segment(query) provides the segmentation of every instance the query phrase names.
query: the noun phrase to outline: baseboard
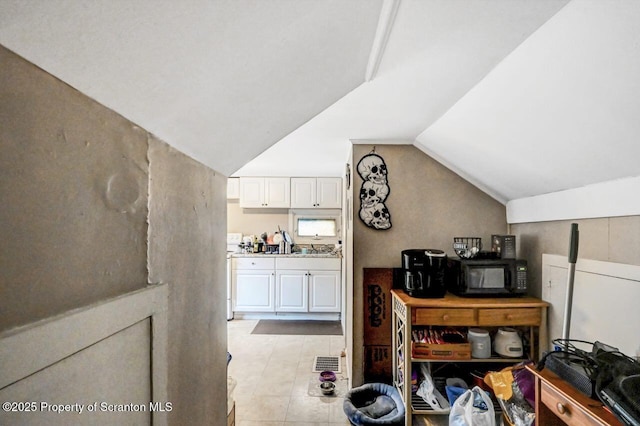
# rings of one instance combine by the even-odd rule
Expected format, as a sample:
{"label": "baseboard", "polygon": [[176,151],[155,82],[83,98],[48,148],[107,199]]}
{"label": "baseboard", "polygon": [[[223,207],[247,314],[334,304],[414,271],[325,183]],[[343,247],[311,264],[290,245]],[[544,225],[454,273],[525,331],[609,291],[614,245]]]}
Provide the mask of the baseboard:
{"label": "baseboard", "polygon": [[271,319],[294,320],[318,320],[335,321],[340,320],[340,313],[250,313],[234,312],[234,319]]}

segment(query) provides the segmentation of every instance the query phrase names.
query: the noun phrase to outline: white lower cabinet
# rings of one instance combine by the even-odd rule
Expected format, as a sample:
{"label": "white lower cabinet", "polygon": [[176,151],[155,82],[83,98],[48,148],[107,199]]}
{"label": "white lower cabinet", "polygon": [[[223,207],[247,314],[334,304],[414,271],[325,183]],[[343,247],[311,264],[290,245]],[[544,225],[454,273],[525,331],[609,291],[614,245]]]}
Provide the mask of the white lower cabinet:
{"label": "white lower cabinet", "polygon": [[340,258],[292,258],[276,258],[276,291],[277,297],[276,311],[289,312],[340,312],[340,293],[341,283]]}
{"label": "white lower cabinet", "polygon": [[310,271],[309,280],[309,312],[340,312],[340,292],[341,276],[340,271]]}
{"label": "white lower cabinet", "polygon": [[232,261],[232,273],[233,303],[234,311],[243,312],[275,312],[275,271],[274,267],[275,263],[273,258],[264,258],[260,259],[248,258],[234,258]]}
{"label": "white lower cabinet", "polygon": [[235,311],[260,312],[271,312],[275,311],[275,301],[273,296],[274,290],[274,271],[236,271],[234,286],[236,290],[236,296]]}
{"label": "white lower cabinet", "polygon": [[234,258],[232,264],[234,300],[234,312],[249,312],[336,313],[340,312],[341,302],[341,273],[340,269],[341,261],[337,258],[268,258]]}
{"label": "white lower cabinet", "polygon": [[308,312],[308,272],[297,270],[277,270],[276,275],[276,311],[281,312]]}

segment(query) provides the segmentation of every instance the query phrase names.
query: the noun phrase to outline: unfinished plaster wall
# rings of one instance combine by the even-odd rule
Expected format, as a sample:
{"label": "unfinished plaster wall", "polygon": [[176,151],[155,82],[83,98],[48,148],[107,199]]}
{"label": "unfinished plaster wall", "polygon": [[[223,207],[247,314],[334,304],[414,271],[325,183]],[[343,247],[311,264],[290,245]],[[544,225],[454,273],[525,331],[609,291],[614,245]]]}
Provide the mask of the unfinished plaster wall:
{"label": "unfinished plaster wall", "polygon": [[171,424],[226,424],[226,284],[226,178],[157,140],[151,140],[149,153],[150,167],[149,261],[150,281],[156,283],[169,283],[169,393],[169,399],[174,402],[175,409],[169,415]]}
{"label": "unfinished plaster wall", "polygon": [[169,284],[168,341],[168,393],[173,409],[169,414],[170,424],[226,424],[226,341],[225,290],[226,178],[155,139],[152,135],[0,46],[0,230],[0,332],[145,287],[150,283]]}
{"label": "unfinished plaster wall", "polygon": [[0,330],[38,320],[61,312],[144,287],[147,283],[146,263],[148,162],[147,157],[147,134],[120,116],[98,104],[0,46],[0,200],[0,223],[2,227],[0,242]]}
{"label": "unfinished plaster wall", "polygon": [[507,228],[505,207],[501,204],[411,145],[375,145],[375,152],[383,158],[388,168],[388,181],[390,192],[385,202],[391,214],[392,228],[382,231],[367,227],[357,216],[360,207],[359,192],[363,181],[357,172],[357,165],[360,159],[372,151],[374,145],[353,145],[353,152],[353,230],[353,275],[354,294],[353,319],[354,331],[353,354],[353,384],[357,385],[363,382],[362,368],[363,352],[363,293],[362,288],[363,268],[388,268],[401,266],[401,250],[419,248],[441,249],[451,256],[455,256],[452,248],[453,238],[460,236],[479,236],[487,244],[490,240],[490,235],[494,233],[505,233]]}

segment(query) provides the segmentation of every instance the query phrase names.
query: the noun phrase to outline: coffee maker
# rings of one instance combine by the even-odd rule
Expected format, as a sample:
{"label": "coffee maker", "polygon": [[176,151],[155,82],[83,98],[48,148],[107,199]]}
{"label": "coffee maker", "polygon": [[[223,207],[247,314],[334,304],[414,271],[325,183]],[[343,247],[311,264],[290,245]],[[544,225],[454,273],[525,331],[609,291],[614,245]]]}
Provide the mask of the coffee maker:
{"label": "coffee maker", "polygon": [[412,297],[423,298],[443,298],[446,292],[445,277],[445,269],[447,262],[447,256],[442,250],[430,249],[409,249],[401,252],[402,258],[403,286],[404,291]]}

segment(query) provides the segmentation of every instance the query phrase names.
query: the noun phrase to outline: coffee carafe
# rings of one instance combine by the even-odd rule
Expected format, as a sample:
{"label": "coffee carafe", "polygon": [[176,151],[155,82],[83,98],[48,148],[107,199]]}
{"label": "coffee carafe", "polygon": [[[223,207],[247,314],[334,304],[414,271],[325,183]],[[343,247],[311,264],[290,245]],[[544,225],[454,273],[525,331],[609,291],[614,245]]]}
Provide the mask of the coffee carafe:
{"label": "coffee carafe", "polygon": [[445,281],[444,277],[447,260],[447,256],[442,250],[430,249],[410,249],[402,251],[402,266],[404,278],[403,283],[404,291],[412,297],[425,298],[443,298],[446,292]]}

